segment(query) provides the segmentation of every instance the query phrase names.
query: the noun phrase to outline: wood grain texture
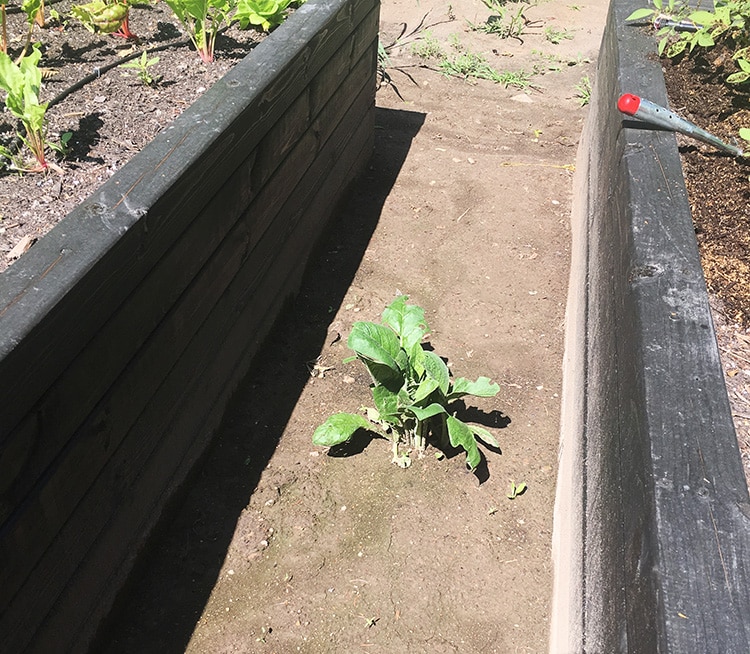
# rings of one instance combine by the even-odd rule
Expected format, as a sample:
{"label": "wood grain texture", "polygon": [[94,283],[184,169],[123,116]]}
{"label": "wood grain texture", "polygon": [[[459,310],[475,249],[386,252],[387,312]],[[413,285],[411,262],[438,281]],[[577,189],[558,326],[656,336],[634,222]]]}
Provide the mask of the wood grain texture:
{"label": "wood grain texture", "polygon": [[237,380],[242,376],[285,301],[294,292],[311,249],[349,183],[368,160],[373,142],[378,2],[310,0],[287,24],[289,39],[280,28],[205,96],[205,104],[194,107],[93,196],[34,248],[36,253],[0,283],[0,388],[6,395],[0,427],[0,628],[11,651],[74,651],[90,640],[166,503],[205,448]]}
{"label": "wood grain texture", "polygon": [[575,277],[574,329],[585,344],[585,353],[572,357],[579,368],[567,371],[567,391],[584,390],[585,402],[568,402],[571,409],[563,426],[563,447],[576,465],[561,465],[580,481],[578,494],[566,493],[566,508],[575,525],[568,528],[566,551],[579,558],[570,565],[580,579],[558,584],[568,594],[555,600],[569,604],[564,611],[575,624],[556,624],[554,646],[565,652],[749,652],[750,640],[750,505],[733,425],[674,134],[645,129],[618,113],[615,99],[627,91],[666,106],[666,92],[652,36],[626,24],[625,19],[640,4],[635,0],[617,0],[611,7],[600,56],[597,81],[579,174],[584,176],[585,212],[576,217],[578,265],[585,272]]}

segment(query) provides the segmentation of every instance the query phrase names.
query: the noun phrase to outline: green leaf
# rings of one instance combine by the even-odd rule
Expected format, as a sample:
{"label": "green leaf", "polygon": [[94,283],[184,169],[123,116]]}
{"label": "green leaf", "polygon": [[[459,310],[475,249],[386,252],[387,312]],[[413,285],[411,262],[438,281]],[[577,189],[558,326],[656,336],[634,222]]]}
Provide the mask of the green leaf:
{"label": "green leaf", "polygon": [[481,458],[475,438],[470,428],[464,423],[453,416],[448,416],[446,422],[448,429],[450,443],[455,447],[461,446],[466,452],[467,460],[467,464],[472,471],[479,465]]}
{"label": "green leaf", "polygon": [[697,36],[697,41],[698,45],[702,47],[707,48],[714,46],[715,44],[714,38],[708,33],[699,32]]}
{"label": "green leaf", "polygon": [[382,313],[382,322],[391,327],[398,335],[401,347],[409,353],[416,346],[421,346],[421,341],[427,331],[427,326],[425,322],[424,311],[421,307],[407,304],[408,295],[400,295]]}
{"label": "green leaf", "polygon": [[369,322],[355,322],[347,342],[349,348],[355,351],[358,356],[366,358],[377,363],[383,364],[395,371],[400,371],[396,361],[401,349],[398,338],[394,332],[384,326]]}
{"label": "green leaf", "polygon": [[743,72],[745,71],[731,74],[726,79],[727,82],[733,84],[741,84],[747,82],[750,77],[750,72]]}
{"label": "green leaf", "polygon": [[330,447],[348,441],[358,429],[370,429],[370,424],[362,415],[347,413],[338,413],[331,416],[321,425],[315,430],[312,441],[316,445]]}
{"label": "green leaf", "polygon": [[750,141],[750,128],[740,128],[739,132],[739,136],[743,139],[747,141]]}
{"label": "green leaf", "polygon": [[447,366],[443,360],[436,354],[430,351],[425,351],[424,354],[423,364],[428,377],[436,382],[441,392],[445,395],[448,393],[450,384],[450,374]]}
{"label": "green leaf", "polygon": [[436,380],[429,377],[427,377],[421,381],[414,393],[413,398],[413,403],[417,404],[421,402],[431,395],[434,391],[438,389],[439,385]]}
{"label": "green leaf", "polygon": [[497,449],[500,449],[499,443],[491,433],[487,430],[482,427],[475,425],[468,425],[474,435],[488,445]]}
{"label": "green leaf", "polygon": [[715,22],[717,17],[714,13],[707,11],[703,10],[699,10],[689,14],[689,19],[696,23],[705,27],[711,25]]}
{"label": "green leaf", "polygon": [[647,8],[641,8],[636,10],[628,16],[625,20],[628,21],[640,20],[651,16],[655,13],[653,9]]}
{"label": "green leaf", "polygon": [[471,381],[465,378],[458,378],[454,381],[451,389],[446,398],[451,401],[467,395],[472,395],[478,397],[493,397],[499,392],[500,388],[498,384],[492,383],[490,379],[482,376],[475,381]]}
{"label": "green leaf", "polygon": [[444,407],[436,402],[424,408],[413,406],[408,407],[408,410],[414,414],[414,415],[420,422],[442,413],[447,413]]}
{"label": "green leaf", "polygon": [[399,416],[399,410],[398,393],[394,393],[384,386],[375,386],[372,390],[373,400],[380,415],[380,419],[393,424],[401,425],[402,421]]}

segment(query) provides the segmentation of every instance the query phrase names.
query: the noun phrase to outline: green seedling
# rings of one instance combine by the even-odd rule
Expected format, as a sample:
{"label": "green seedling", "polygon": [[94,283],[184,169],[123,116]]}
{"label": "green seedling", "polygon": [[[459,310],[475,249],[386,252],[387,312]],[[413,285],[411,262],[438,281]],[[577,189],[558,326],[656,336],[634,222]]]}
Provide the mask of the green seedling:
{"label": "green seedling", "polygon": [[726,79],[728,83],[740,85],[749,81],[750,79],[750,47],[746,47],[739,50],[733,54],[733,59],[737,64],[741,71],[729,75]]}
{"label": "green seedling", "polygon": [[164,0],[183,26],[202,61],[210,64],[214,59],[215,41],[220,30],[229,20],[230,13],[235,7],[236,0]]}
{"label": "green seedling", "polygon": [[233,17],[233,21],[238,21],[242,30],[252,26],[268,32],[284,22],[291,7],[299,3],[294,0],[239,0],[236,11]]}
{"label": "green seedling", "polygon": [[35,162],[28,166],[21,156],[14,154],[7,148],[1,148],[0,154],[11,161],[15,169],[24,172],[47,172],[50,168],[62,173],[60,168],[46,159],[45,152],[48,143],[45,136],[47,103],[40,102],[39,96],[42,78],[42,74],[38,66],[41,54],[38,48],[34,48],[27,56],[23,57],[17,66],[6,53],[0,52],[0,86],[6,93],[5,103],[8,110],[21,121],[25,129],[25,134],[18,134],[19,138],[32,154]]}
{"label": "green seedling", "polygon": [[580,106],[583,107],[589,104],[591,99],[592,87],[590,79],[588,76],[584,76],[576,86],[575,85],[576,95]]}
{"label": "green seedling", "polygon": [[506,87],[513,87],[521,89],[529,88],[531,76],[523,71],[498,71],[491,66],[482,55],[469,52],[465,52],[444,59],[439,65],[440,70],[447,76],[453,76],[465,79],[485,79],[501,84]]}
{"label": "green seedling", "polygon": [[511,484],[510,491],[507,496],[508,498],[512,500],[525,493],[527,489],[527,486],[525,482],[522,482],[518,484],[512,481]]}
{"label": "green seedling", "polygon": [[144,85],[149,86],[153,85],[157,82],[159,78],[154,78],[151,74],[149,70],[154,65],[159,62],[159,57],[148,58],[147,51],[144,50],[140,58],[120,65],[121,68],[133,69],[137,71],[138,78]]}
{"label": "green seedling", "polygon": [[571,40],[575,37],[566,29],[562,29],[558,30],[551,27],[545,27],[543,34],[545,39],[551,43],[555,45],[560,44],[564,40]]}
{"label": "green seedling", "polygon": [[[366,416],[353,413],[338,413],[331,416],[314,431],[313,444],[329,447],[346,442],[360,429],[369,430],[376,429],[392,443],[393,462],[404,468],[411,464],[410,452],[415,451],[420,458],[424,455],[427,439],[432,438],[441,446],[461,447],[466,453],[466,464],[473,471],[482,460],[476,439],[496,448],[498,444],[493,435],[482,427],[464,423],[451,412],[453,403],[466,396],[495,397],[500,387],[483,376],[474,381],[463,378],[452,379],[447,365],[439,356],[422,344],[429,331],[422,308],[407,303],[408,296],[398,296],[382,313],[382,323],[355,322],[346,344],[356,353],[346,361],[358,360],[364,364],[372,378],[371,390],[375,407],[364,409]],[[407,451],[399,450],[403,444]]]}
{"label": "green seedling", "polygon": [[435,38],[428,32],[418,40],[412,43],[411,48],[412,52],[418,57],[424,59],[442,59],[446,57],[446,53],[436,38]]}

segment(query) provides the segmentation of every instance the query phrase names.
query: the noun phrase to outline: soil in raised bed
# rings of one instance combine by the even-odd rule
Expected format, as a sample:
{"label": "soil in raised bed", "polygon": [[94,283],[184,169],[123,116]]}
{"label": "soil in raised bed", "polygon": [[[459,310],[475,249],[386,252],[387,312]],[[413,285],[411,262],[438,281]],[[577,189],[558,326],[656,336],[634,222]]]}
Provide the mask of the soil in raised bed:
{"label": "soil in raised bed", "polygon": [[[746,475],[750,482],[750,159],[733,157],[701,144],[681,138],[680,152],[703,269],[710,296],[729,397]],[[737,137],[740,128],[750,126],[750,97],[746,87],[729,86],[723,79],[736,69],[729,52],[720,45],[713,49],[675,60],[664,59],[665,78],[672,109],[731,144]],[[749,144],[737,143],[741,147],[750,148]]]}
{"label": "soil in raised bed", "polygon": [[[130,28],[138,40],[128,40],[112,35],[92,34],[72,17],[62,25],[50,20],[45,28],[35,27],[34,39],[40,42],[43,55],[39,65],[45,73],[40,101],[51,103],[48,112],[48,139],[58,143],[61,134],[70,132],[69,153],[60,161],[49,151],[50,159],[58,164],[64,173],[17,173],[0,170],[0,273],[4,270],[75,207],[111,176],[256,45],[264,36],[253,30],[239,30],[236,24],[218,36],[214,63],[203,63],[166,2],[133,5],[130,11]],[[26,16],[12,10],[8,17],[9,53],[14,59],[21,49]],[[148,59],[158,57],[159,61],[147,70],[158,82],[150,86],[139,81],[136,70],[120,67],[116,64],[139,58],[143,51],[148,51]],[[0,117],[0,142],[8,146],[21,127],[6,109]],[[50,7],[64,17],[70,13],[71,0],[47,4],[48,18]]]}

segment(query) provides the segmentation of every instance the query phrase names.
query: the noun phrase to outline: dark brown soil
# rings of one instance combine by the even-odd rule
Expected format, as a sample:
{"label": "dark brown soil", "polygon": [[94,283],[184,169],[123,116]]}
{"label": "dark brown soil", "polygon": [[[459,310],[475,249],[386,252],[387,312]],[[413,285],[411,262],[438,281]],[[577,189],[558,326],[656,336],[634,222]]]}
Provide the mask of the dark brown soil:
{"label": "dark brown soil", "polygon": [[[750,481],[750,159],[733,157],[692,141],[682,140],[681,148],[683,167],[704,273],[711,298],[719,346],[722,354],[726,381],[746,473]],[[723,79],[735,69],[730,53],[720,45],[712,50],[674,61],[664,60],[664,69],[671,107],[685,117],[730,143],[737,139],[739,128],[750,126],[750,96],[746,85],[739,87],[726,84]],[[737,144],[746,149],[750,149],[750,144]]]}
{"label": "dark brown soil", "polygon": [[[241,31],[235,25],[218,36],[215,61],[209,64],[203,63],[165,2],[132,6],[130,13],[130,29],[140,38],[129,41],[117,36],[90,33],[72,18],[63,26],[50,22],[46,28],[35,27],[35,39],[43,43],[40,67],[47,70],[40,100],[51,102],[48,111],[48,139],[58,143],[61,133],[72,132],[68,155],[61,162],[49,151],[50,159],[62,167],[63,173],[0,173],[0,273],[18,257],[8,255],[22,240],[30,246],[113,174],[209,87],[241,59],[262,39],[262,35],[252,30]],[[160,60],[147,70],[159,83],[149,86],[139,81],[136,70],[119,68],[118,63],[138,58],[144,50]],[[20,49],[25,15],[12,12],[9,17],[10,55],[15,57]],[[6,110],[0,123],[0,142],[8,145],[21,128]],[[68,14],[72,1],[66,0],[51,5],[61,15]],[[89,80],[72,93],[67,92],[84,80]]]}

